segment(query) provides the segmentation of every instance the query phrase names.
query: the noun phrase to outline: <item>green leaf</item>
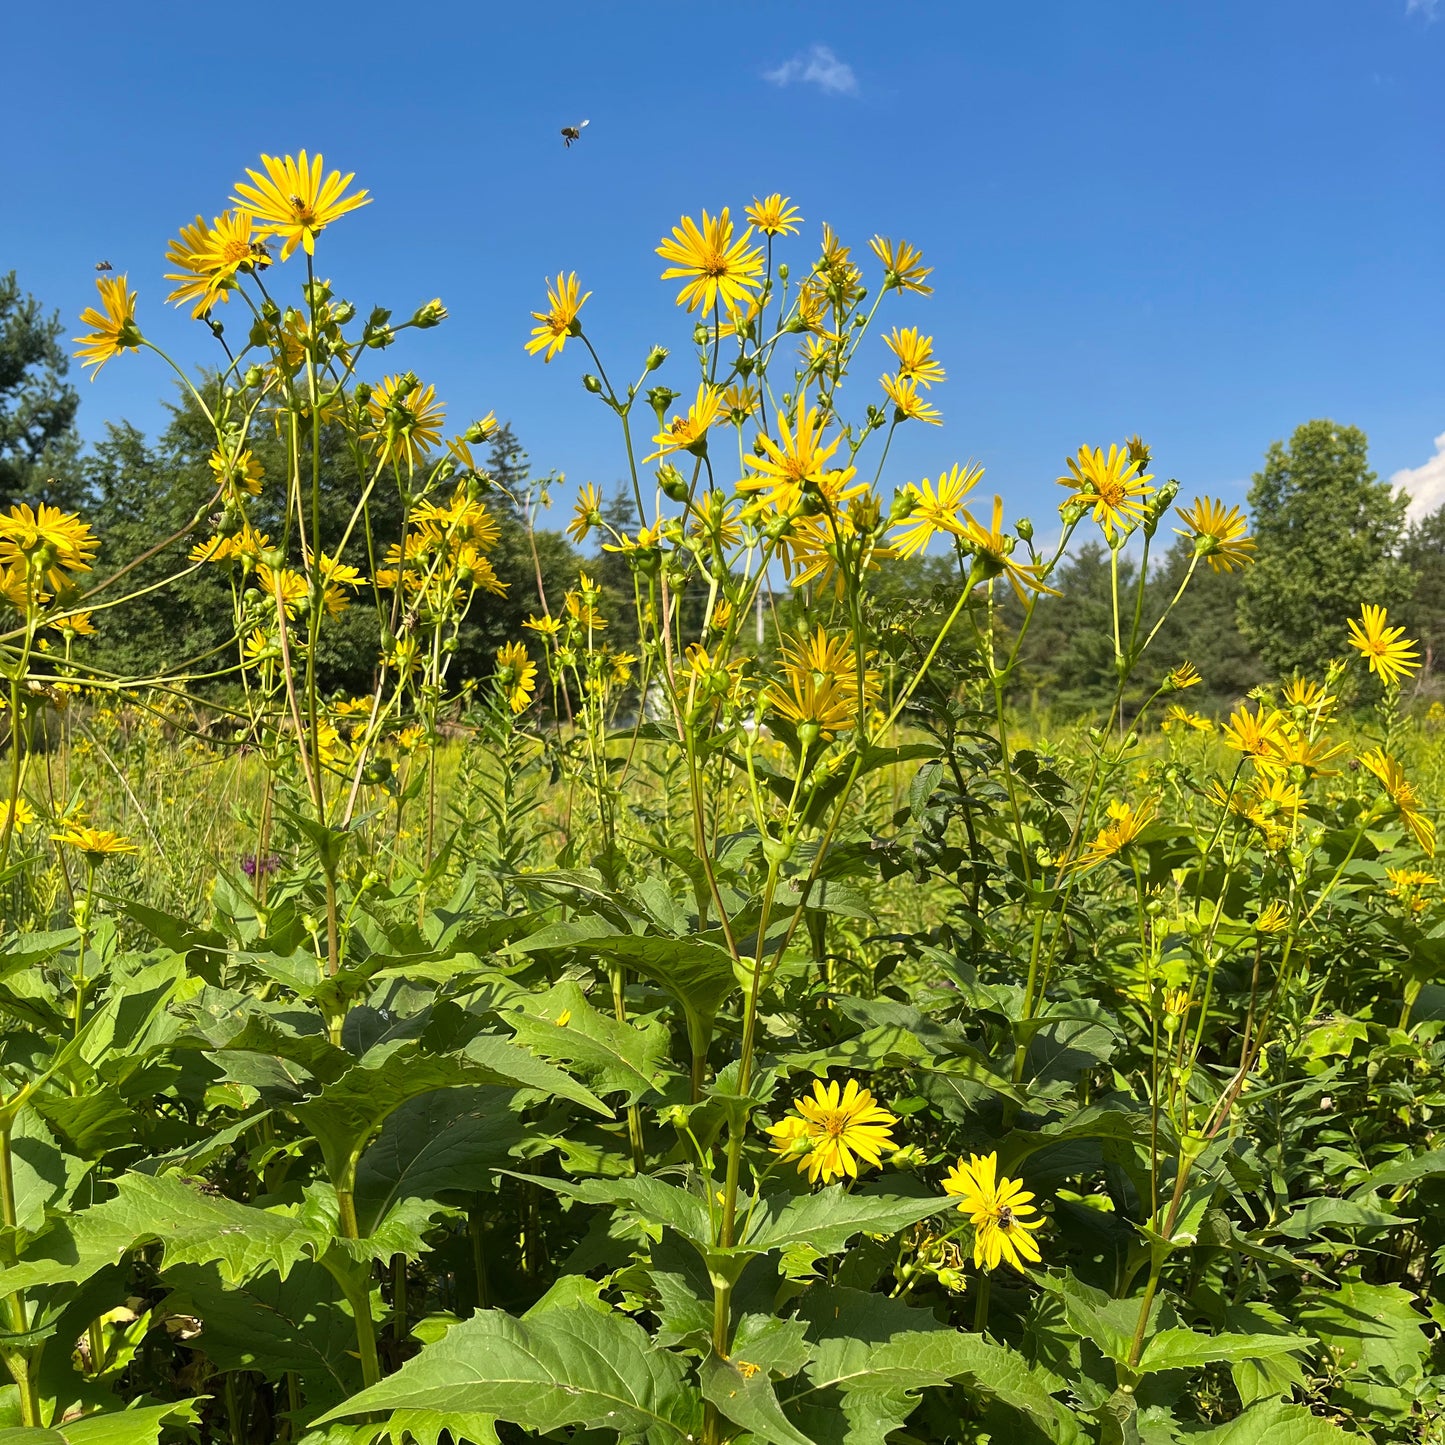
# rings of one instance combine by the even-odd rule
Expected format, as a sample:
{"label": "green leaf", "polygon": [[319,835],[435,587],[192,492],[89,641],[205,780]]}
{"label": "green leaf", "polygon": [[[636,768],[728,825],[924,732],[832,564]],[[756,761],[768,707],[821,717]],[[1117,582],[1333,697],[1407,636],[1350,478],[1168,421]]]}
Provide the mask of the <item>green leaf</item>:
{"label": "green leaf", "polygon": [[1252,1334],[1227,1333],[1209,1336],[1184,1328],[1170,1328],[1161,1331],[1148,1340],[1140,1359],[1137,1371],[1142,1374],[1174,1369],[1194,1369],[1208,1363],[1258,1360],[1312,1347],[1309,1337],[1262,1333]]}
{"label": "green leaf", "polygon": [[1313,1414],[1305,1407],[1273,1400],[1256,1403],[1232,1421],[1188,1436],[1189,1445],[1343,1445],[1361,1440],[1361,1436],[1346,1432],[1331,1422]]}
{"label": "green leaf", "polygon": [[133,1408],[94,1414],[47,1429],[21,1427],[0,1430],[0,1445],[155,1445],[164,1427],[193,1424],[199,1417],[195,1403],[188,1400],[158,1406]]}
{"label": "green leaf", "polygon": [[0,1273],[0,1289],[6,1293],[52,1284],[82,1282],[143,1244],[161,1244],[166,1264],[217,1264],[226,1283],[237,1284],[264,1269],[275,1269],[283,1278],[296,1263],[319,1253],[329,1241],[329,1235],[292,1217],[201,1193],[175,1177],[125,1174],[116,1181],[117,1197],[75,1214],[44,1236],[27,1259]]}
{"label": "green leaf", "polygon": [[843,1251],[850,1239],[860,1231],[891,1236],[908,1225],[943,1211],[952,1202],[942,1196],[914,1198],[886,1194],[848,1191],[838,1184],[807,1195],[775,1195],[764,1199],[755,1214],[752,1226],[740,1244],[756,1253],[805,1244],[824,1254]]}
{"label": "green leaf", "polygon": [[670,1042],[667,1026],[659,1020],[640,1025],[608,1018],[593,1007],[578,983],[565,980],[542,993],[518,996],[522,1011],[505,1015],[505,1021],[514,1029],[517,1041],[541,1059],[567,1065],[596,1095],[624,1092],[627,1104],[635,1104],[643,1095],[663,1092],[669,1073],[665,1066]]}
{"label": "green leaf", "polygon": [[418,1042],[409,1039],[375,1049],[314,1097],[291,1108],[318,1141],[330,1179],[340,1189],[351,1189],[358,1159],[369,1140],[394,1110],[413,1098],[444,1088],[483,1084],[533,1087],[581,1102],[610,1117],[610,1111],[570,1077],[511,1044],[490,1036],[477,1036],[459,1056],[425,1053]]}
{"label": "green leaf", "polygon": [[1411,1294],[1398,1284],[1372,1285],[1345,1279],[1334,1291],[1312,1290],[1303,1295],[1295,1314],[1296,1324],[1318,1337],[1328,1353],[1332,1373],[1338,1382],[1331,1394],[1331,1402],[1364,1418],[1403,1418],[1412,1412],[1419,1382],[1423,1379],[1430,1346],[1424,1331],[1425,1317],[1414,1308]]}
{"label": "green leaf", "polygon": [[1404,1217],[1391,1214],[1352,1198],[1348,1200],[1332,1197],[1319,1197],[1307,1201],[1274,1226],[1271,1232],[1292,1239],[1303,1240],[1315,1238],[1324,1228],[1359,1229],[1376,1230],[1394,1228],[1414,1221]]}
{"label": "green leaf", "polygon": [[321,1418],[322,1422],[370,1412],[404,1409],[486,1414],[541,1433],[572,1425],[608,1429],[627,1435],[649,1433],[654,1441],[685,1442],[701,1432],[701,1400],[685,1382],[685,1363],[678,1357],[656,1349],[641,1328],[623,1316],[582,1309],[548,1311],[536,1319],[518,1320],[497,1310],[482,1311],[450,1329],[442,1339],[426,1347],[394,1375],[361,1392]]}
{"label": "green leaf", "polygon": [[226,1286],[214,1266],[178,1266],[167,1270],[166,1279],[175,1288],[164,1303],[168,1313],[190,1314],[203,1322],[198,1345],[220,1371],[255,1370],[275,1380],[288,1370],[301,1376],[310,1415],[341,1401],[361,1386],[354,1323],[333,1277],[319,1264],[302,1261],[283,1279],[271,1272],[234,1286]]}
{"label": "green leaf", "polygon": [[706,1201],[698,1195],[653,1176],[637,1176],[616,1180],[589,1179],[579,1182],[517,1173],[516,1177],[583,1203],[623,1209],[654,1225],[669,1227],[704,1253],[711,1251],[715,1230]]}
{"label": "green leaf", "polygon": [[1109,1358],[1119,1363],[1127,1363],[1139,1312],[1138,1302],[1129,1298],[1117,1300],[1069,1275],[1037,1274],[1036,1281],[1060,1300],[1071,1327],[1077,1335],[1089,1339]]}
{"label": "green leaf", "polygon": [[90,1170],[90,1164],[61,1149],[46,1124],[33,1109],[25,1109],[17,1117],[10,1139],[16,1224],[19,1229],[32,1236],[40,1233],[46,1222],[48,1211],[67,1204],[80,1182]]}
{"label": "green leaf", "polygon": [[724,1417],[770,1445],[814,1445],[813,1441],[794,1426],[785,1415],[767,1371],[757,1366],[742,1368],[734,1361],[722,1359],[710,1352],[699,1368],[699,1381],[704,1398],[714,1404]]}
{"label": "green leaf", "polygon": [[523,1136],[520,1120],[510,1106],[514,1091],[493,1086],[465,1086],[423,1094],[398,1106],[384,1123],[379,1134],[363,1154],[356,1170],[355,1203],[360,1232],[370,1235],[399,1198],[434,1199],[453,1192],[474,1193],[491,1189],[491,1171],[505,1163]]}
{"label": "green leaf", "polygon": [[1008,1347],[978,1335],[950,1329],[918,1310],[852,1290],[817,1290],[805,1297],[802,1313],[818,1331],[814,1358],[782,1394],[787,1413],[817,1440],[837,1436],[836,1422],[829,1419],[842,1407],[848,1422],[848,1445],[877,1445],[912,1412],[921,1389],[957,1382],[982,1402],[993,1401],[1026,1415],[1048,1438],[1069,1445],[1083,1438],[1073,1415],[1053,1395],[1065,1389],[1065,1382]]}

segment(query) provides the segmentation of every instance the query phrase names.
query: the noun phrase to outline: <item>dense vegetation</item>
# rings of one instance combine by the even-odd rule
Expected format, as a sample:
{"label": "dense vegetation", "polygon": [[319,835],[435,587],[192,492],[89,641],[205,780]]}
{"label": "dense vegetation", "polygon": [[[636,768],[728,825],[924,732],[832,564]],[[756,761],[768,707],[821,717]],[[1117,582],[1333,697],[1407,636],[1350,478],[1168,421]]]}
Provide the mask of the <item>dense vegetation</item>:
{"label": "dense vegetation", "polygon": [[[177,372],[183,398],[160,440],[120,426],[70,473],[87,517],[47,501],[36,467],[63,456],[68,423],[23,433],[0,531],[6,738],[0,808],[0,1187],[1,1413],[14,1445],[571,1439],[866,1445],[892,1441],[1294,1442],[1439,1440],[1440,1086],[1444,913],[1433,865],[1445,711],[1424,693],[1437,618],[1438,518],[1411,532],[1352,429],[1312,421],[1270,453],[1243,512],[1160,479],[1145,441],[1081,447],[1067,462],[1057,528],[1014,522],[967,466],[883,489],[893,430],[935,422],[946,371],[917,327],[892,326],[880,399],[847,416],[840,383],[899,303],[927,297],[929,268],[909,243],[874,237],[865,268],[829,227],[810,262],[784,197],[680,223],[657,249],[695,326],[687,362],[656,349],[619,385],[585,324],[577,275],[555,277],[527,348],[547,362],[584,358],[586,391],[618,421],[623,497],[582,489],[564,541],[536,527],[543,479],[491,413],[451,434],[432,386],[370,367],[399,330],[443,323],[441,302],[363,317],[312,270],[327,229],[370,198],[308,156],[262,159],[219,218],[184,228],[167,253],[174,300],[248,338],[211,373]],[[149,349],[127,277],[102,276],[80,355],[98,369]],[[17,333],[36,360],[0,374],[11,395],[64,383],[42,312],[30,306]]]}

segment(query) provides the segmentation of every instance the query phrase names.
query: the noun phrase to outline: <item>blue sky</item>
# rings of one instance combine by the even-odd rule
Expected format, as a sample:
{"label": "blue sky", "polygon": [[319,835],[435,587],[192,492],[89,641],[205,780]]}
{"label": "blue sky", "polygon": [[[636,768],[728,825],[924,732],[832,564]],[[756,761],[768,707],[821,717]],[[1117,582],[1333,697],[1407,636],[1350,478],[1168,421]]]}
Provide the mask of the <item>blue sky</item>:
{"label": "blue sky", "polygon": [[[318,149],[371,190],[375,202],[323,235],[319,270],[362,307],[388,303],[399,315],[440,294],[453,319],[378,358],[378,372],[410,366],[440,389],[458,426],[489,409],[512,421],[537,466],[608,487],[623,474],[614,423],[581,388],[578,347],[546,367],[521,350],[547,275],[574,268],[594,294],[584,315],[610,369],[632,375],[654,340],[675,349],[663,378],[691,394],[686,326],[652,249],[679,217],[780,189],[794,197],[808,223],[790,258],[805,267],[825,218],[862,254],[875,231],[910,239],[935,267],[933,298],[905,298],[881,317],[931,332],[950,379],[934,392],[946,426],[902,428],[887,473],[901,483],[973,456],[1016,514],[1052,509],[1065,453],[1142,431],[1163,474],[1238,501],[1267,444],[1315,415],[1363,426],[1381,475],[1417,467],[1416,487],[1445,502],[1445,0],[1131,0],[1127,3],[833,3],[429,5],[313,2],[282,13],[140,0],[132,5],[29,5],[6,17],[12,143],[0,154],[0,265],[71,321],[92,298],[95,261],[108,258],[140,290],[142,325],[181,359],[209,360],[205,331],[164,307],[163,250],[182,222],[216,213],[258,153]],[[112,418],[157,427],[170,386],[155,358],[125,356],[82,387],[81,428],[92,437]],[[849,406],[871,401],[882,360],[850,382]],[[564,151],[557,130],[588,117],[580,145]]]}

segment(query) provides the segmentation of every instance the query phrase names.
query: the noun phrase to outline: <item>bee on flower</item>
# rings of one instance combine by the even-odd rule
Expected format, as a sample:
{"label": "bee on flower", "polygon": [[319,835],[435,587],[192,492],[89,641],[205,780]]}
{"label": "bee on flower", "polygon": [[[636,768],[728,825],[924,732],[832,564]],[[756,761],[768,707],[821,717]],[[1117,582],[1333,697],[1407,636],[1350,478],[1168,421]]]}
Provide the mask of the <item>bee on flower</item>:
{"label": "bee on flower", "polygon": [[1027,1264],[1039,1263],[1042,1257],[1033,1233],[1044,1223],[1034,1203],[1035,1195],[1024,1189],[1021,1181],[998,1176],[997,1152],[985,1156],[971,1155],[967,1162],[960,1158],[944,1180],[944,1192],[958,1199],[957,1209],[968,1216],[974,1228],[974,1267],[994,1270],[1005,1260],[1021,1273]]}

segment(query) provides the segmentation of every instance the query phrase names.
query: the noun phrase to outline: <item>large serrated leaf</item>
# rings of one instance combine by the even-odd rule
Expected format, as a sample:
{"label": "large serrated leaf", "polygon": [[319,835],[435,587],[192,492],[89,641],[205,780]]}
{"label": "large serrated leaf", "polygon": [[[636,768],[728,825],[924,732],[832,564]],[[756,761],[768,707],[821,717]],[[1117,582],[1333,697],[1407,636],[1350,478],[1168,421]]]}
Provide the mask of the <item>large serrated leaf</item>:
{"label": "large serrated leaf", "polygon": [[317,1256],[329,1243],[329,1233],[290,1216],[199,1193],[176,1177],[127,1174],[116,1181],[117,1197],[69,1217],[39,1241],[33,1256],[0,1273],[0,1289],[7,1293],[44,1285],[82,1282],[142,1244],[161,1244],[166,1264],[217,1264],[223,1279],[234,1285],[262,1270],[273,1269],[283,1277],[300,1260]]}
{"label": "large serrated leaf", "polygon": [[950,1329],[925,1316],[926,1328],[910,1327],[922,1312],[853,1291],[819,1291],[805,1300],[804,1311],[819,1334],[815,1354],[800,1379],[781,1392],[789,1415],[817,1438],[837,1433],[825,1420],[826,1411],[847,1406],[848,1445],[876,1445],[910,1413],[921,1389],[957,1382],[983,1402],[993,1400],[1024,1415],[1050,1439],[1069,1445],[1083,1438],[1074,1417],[1053,1394],[1065,1388],[1065,1382],[1012,1349],[981,1336]]}
{"label": "large serrated leaf", "polygon": [[494,1085],[535,1088],[573,1100],[610,1117],[611,1111],[568,1075],[502,1039],[481,1035],[471,1041],[460,1055],[427,1054],[414,1039],[377,1049],[312,1098],[293,1106],[293,1111],[318,1140],[329,1176],[338,1188],[350,1188],[361,1151],[390,1114],[409,1100],[441,1089],[470,1085]]}
{"label": "large serrated leaf", "polygon": [[48,1429],[20,1427],[0,1430],[0,1445],[155,1445],[163,1429],[191,1424],[198,1419],[198,1411],[193,1401],[181,1401],[169,1404],[105,1412],[62,1423]]}
{"label": "large serrated leaf", "polygon": [[167,1280],[175,1289],[165,1302],[166,1312],[192,1315],[202,1322],[198,1345],[219,1370],[255,1370],[274,1380],[290,1370],[302,1379],[310,1415],[345,1399],[361,1385],[354,1323],[333,1277],[321,1265],[302,1261],[283,1279],[271,1272],[236,1286],[225,1286],[214,1266],[177,1266],[167,1271]]}
{"label": "large serrated leaf", "polygon": [[623,1316],[583,1308],[551,1310],[533,1319],[519,1320],[496,1310],[483,1311],[458,1324],[387,1379],[363,1391],[324,1416],[320,1423],[367,1413],[402,1409],[486,1414],[541,1433],[571,1426],[606,1428],[631,1437],[647,1433],[655,1441],[685,1442],[701,1431],[701,1398],[685,1381],[685,1365],[679,1357],[655,1349],[642,1329]]}
{"label": "large serrated leaf", "polygon": [[355,1205],[360,1231],[371,1234],[399,1198],[434,1199],[456,1192],[475,1193],[491,1188],[491,1171],[507,1162],[511,1151],[523,1138],[521,1122],[509,1105],[515,1091],[493,1086],[465,1086],[423,1094],[400,1105],[386,1120],[379,1134],[362,1155],[356,1172]]}
{"label": "large serrated leaf", "polygon": [[1343,1431],[1335,1424],[1312,1413],[1305,1407],[1276,1400],[1258,1402],[1230,1422],[1187,1436],[1191,1445],[1344,1445],[1361,1440],[1361,1436]]}
{"label": "large serrated leaf", "polygon": [[1139,1361],[1138,1372],[1142,1374],[1174,1369],[1196,1369],[1205,1364],[1218,1362],[1254,1361],[1309,1348],[1313,1342],[1305,1336],[1261,1333],[1231,1333],[1204,1335],[1185,1328],[1170,1328],[1161,1331],[1148,1340]]}
{"label": "large serrated leaf", "polygon": [[544,1061],[567,1065],[597,1096],[622,1092],[630,1106],[644,1095],[662,1091],[667,1081],[668,1030],[660,1020],[640,1025],[607,1017],[594,1008],[579,985],[573,981],[564,981],[542,993],[519,996],[520,1010],[505,1017],[520,1043]]}
{"label": "large serrated leaf", "polygon": [[892,1235],[906,1226],[944,1210],[952,1202],[943,1197],[913,1198],[884,1194],[848,1191],[838,1184],[811,1194],[792,1196],[775,1195],[764,1199],[754,1215],[752,1225],[739,1244],[757,1253],[805,1243],[822,1254],[841,1251],[852,1237],[861,1232]]}

